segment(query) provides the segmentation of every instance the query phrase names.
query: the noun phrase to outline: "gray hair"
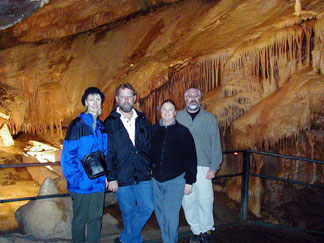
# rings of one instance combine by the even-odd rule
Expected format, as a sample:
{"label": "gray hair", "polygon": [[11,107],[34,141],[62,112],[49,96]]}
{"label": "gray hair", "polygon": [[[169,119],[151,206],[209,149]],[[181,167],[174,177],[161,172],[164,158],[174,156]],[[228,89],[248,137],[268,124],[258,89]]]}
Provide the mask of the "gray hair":
{"label": "gray hair", "polygon": [[192,87],[187,89],[186,88],[184,95],[186,97],[188,92],[190,89],[194,89],[198,91],[199,96],[201,97],[201,92],[199,88]]}

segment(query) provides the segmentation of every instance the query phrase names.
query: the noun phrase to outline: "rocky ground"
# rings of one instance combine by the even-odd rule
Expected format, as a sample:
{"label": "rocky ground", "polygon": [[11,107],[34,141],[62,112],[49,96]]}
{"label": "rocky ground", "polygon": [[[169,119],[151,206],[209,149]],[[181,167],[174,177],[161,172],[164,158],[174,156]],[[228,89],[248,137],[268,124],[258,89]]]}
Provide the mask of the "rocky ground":
{"label": "rocky ground", "polygon": [[[316,235],[312,236],[308,234],[292,232],[252,225],[233,225],[225,227],[218,227],[220,225],[239,220],[239,213],[240,205],[229,199],[225,193],[221,191],[222,183],[225,185],[221,180],[215,188],[214,214],[216,229],[213,235],[216,242],[261,242],[293,242],[324,242],[322,237]],[[15,198],[33,196],[37,195],[40,187],[31,177],[25,168],[10,168],[8,169],[0,169],[0,199]],[[49,239],[45,241],[23,234],[18,230],[18,226],[13,213],[19,208],[27,202],[25,201],[12,203],[0,203],[0,243],[12,242],[16,243],[35,242],[71,242],[71,240],[65,239]],[[113,242],[113,239],[117,237],[122,229],[122,222],[120,210],[116,203],[104,209],[105,214],[109,214],[118,220],[118,224],[114,226],[108,226],[110,222],[106,222],[104,216],[102,232],[102,242]],[[0,164],[13,164],[21,162],[21,153],[30,138],[22,137],[15,141],[15,146],[5,149],[0,147]],[[154,213],[143,231],[143,240],[148,243],[161,242],[160,235],[160,231]],[[181,209],[180,217],[179,238],[179,242],[187,242],[190,237],[190,230]],[[256,219],[265,222],[269,222],[269,218],[273,217],[268,213],[262,212],[261,218],[257,218],[250,213],[249,219]]]}
{"label": "rocky ground", "polygon": [[[38,193],[40,186],[34,182],[32,178],[25,168],[2,168],[0,171],[0,199],[7,199],[34,196]],[[15,231],[17,224],[13,215],[16,210],[20,207],[26,203],[26,201],[20,201],[22,202],[6,203],[0,203],[0,222],[1,220],[0,232],[6,232]],[[0,164],[12,164],[21,163],[21,153],[23,149],[27,142],[28,141],[23,139],[21,140],[15,141],[15,146],[7,148],[0,148]]]}

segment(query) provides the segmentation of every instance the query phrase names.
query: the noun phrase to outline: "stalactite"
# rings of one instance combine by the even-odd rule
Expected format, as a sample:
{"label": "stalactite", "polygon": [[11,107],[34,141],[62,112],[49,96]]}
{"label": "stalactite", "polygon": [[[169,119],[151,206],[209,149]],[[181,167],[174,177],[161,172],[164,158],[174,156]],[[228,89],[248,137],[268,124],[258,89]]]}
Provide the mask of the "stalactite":
{"label": "stalactite", "polygon": [[[231,63],[226,65],[234,72],[238,70],[242,70],[245,78],[249,79],[250,77],[257,78],[262,85],[262,89],[259,90],[266,95],[271,93],[277,90],[281,81],[279,66],[283,68],[283,64],[289,68],[288,63],[291,63],[291,74],[312,63],[312,54],[313,48],[311,41],[314,31],[314,21],[309,21],[299,26],[294,26],[285,29],[277,33],[275,38],[269,43],[266,42],[255,47],[251,47],[247,48],[240,53],[236,53],[230,60]],[[306,42],[304,47],[306,50],[303,57],[303,42],[304,38]]]}
{"label": "stalactite", "polygon": [[205,57],[199,60],[195,63],[187,66],[179,71],[175,72],[171,78],[167,80],[164,80],[163,85],[157,89],[152,91],[149,95],[140,99],[139,101],[141,109],[147,114],[153,123],[157,122],[157,119],[155,115],[156,107],[160,105],[162,101],[169,98],[174,100],[178,107],[178,109],[184,108],[185,104],[183,95],[185,90],[190,87],[195,87],[200,88],[203,94],[208,92],[216,88],[221,84],[222,74],[223,71],[228,58],[226,55],[219,55],[217,56],[213,56]]}
{"label": "stalactite", "polygon": [[[61,106],[66,108],[66,105],[69,103],[67,99],[64,98],[64,90],[61,86],[54,82],[39,84],[36,78],[34,82],[29,80],[30,77],[26,77],[22,81],[22,91],[24,98],[27,102],[27,109],[30,110],[29,117],[24,117],[24,113],[22,113],[22,119],[14,118],[10,120],[11,133],[14,134],[20,131],[24,131],[25,133],[36,134],[48,134],[53,135],[57,134],[61,136],[63,135],[61,122],[62,122],[64,116],[59,109],[54,110],[53,101],[56,105],[61,104]],[[52,100],[49,96],[49,93],[52,97]],[[66,112],[68,113],[68,109]]]}

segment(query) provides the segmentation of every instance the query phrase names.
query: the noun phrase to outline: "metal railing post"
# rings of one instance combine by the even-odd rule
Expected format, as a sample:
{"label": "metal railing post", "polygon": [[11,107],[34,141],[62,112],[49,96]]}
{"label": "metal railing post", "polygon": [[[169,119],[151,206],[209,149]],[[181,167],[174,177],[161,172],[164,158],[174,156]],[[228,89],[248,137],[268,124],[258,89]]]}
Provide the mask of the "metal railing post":
{"label": "metal railing post", "polygon": [[240,220],[243,221],[247,221],[248,219],[248,199],[249,185],[250,165],[250,151],[244,151],[243,154],[242,173],[241,192],[241,201]]}

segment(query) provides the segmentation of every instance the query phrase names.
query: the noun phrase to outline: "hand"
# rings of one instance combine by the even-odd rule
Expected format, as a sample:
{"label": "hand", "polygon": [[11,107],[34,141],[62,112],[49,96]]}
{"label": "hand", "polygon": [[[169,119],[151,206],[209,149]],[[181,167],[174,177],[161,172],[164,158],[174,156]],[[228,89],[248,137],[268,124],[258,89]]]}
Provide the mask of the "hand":
{"label": "hand", "polygon": [[191,192],[192,194],[193,186],[189,184],[185,184],[184,193],[185,195],[189,195]]}
{"label": "hand", "polygon": [[210,169],[207,173],[206,178],[207,179],[213,179],[215,177],[216,173],[216,171]]}
{"label": "hand", "polygon": [[108,182],[108,190],[113,191],[111,192],[116,192],[118,189],[118,184],[117,180],[113,181]]}

